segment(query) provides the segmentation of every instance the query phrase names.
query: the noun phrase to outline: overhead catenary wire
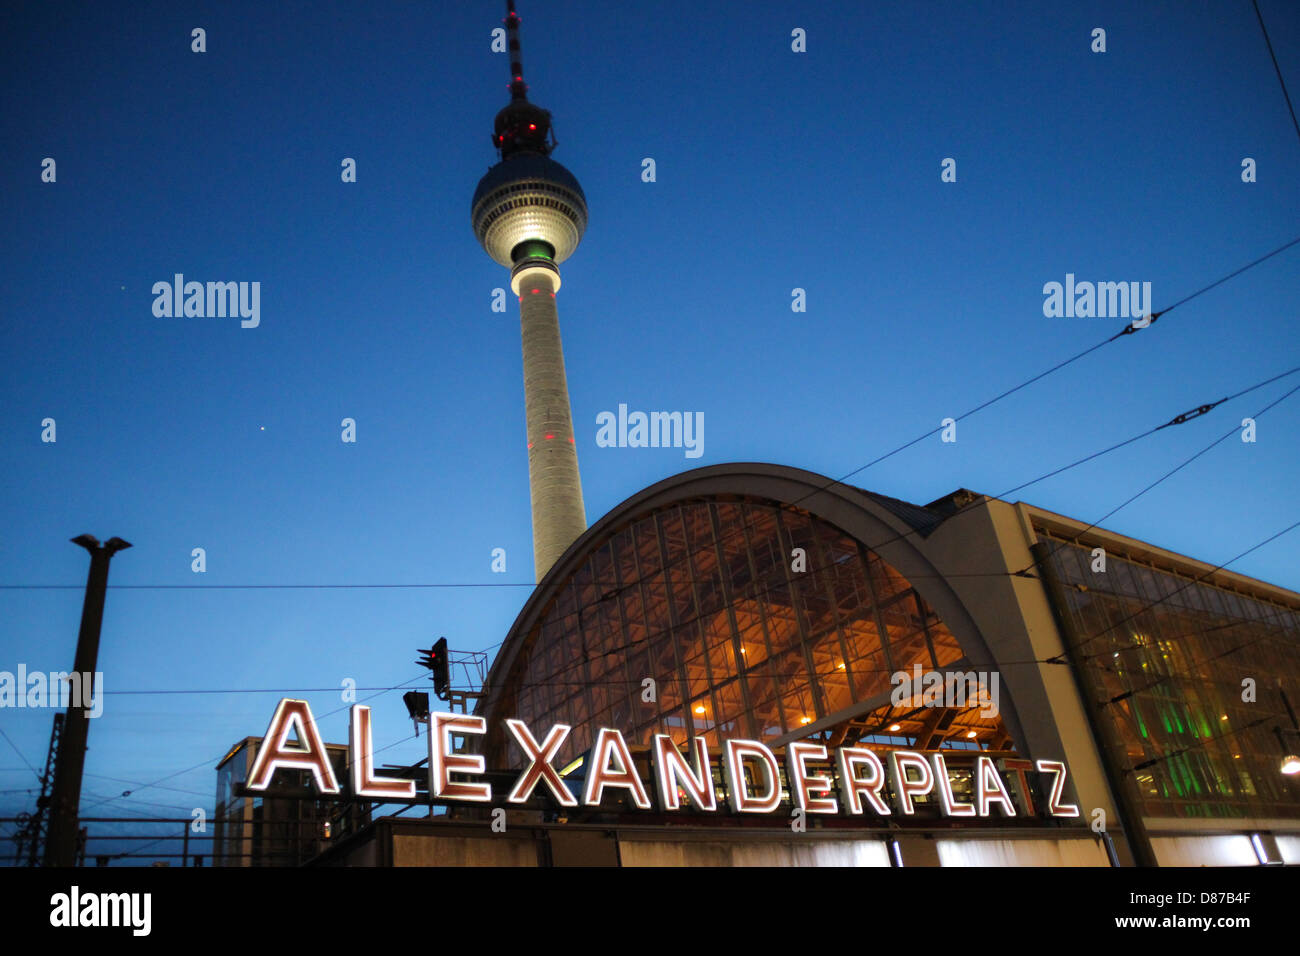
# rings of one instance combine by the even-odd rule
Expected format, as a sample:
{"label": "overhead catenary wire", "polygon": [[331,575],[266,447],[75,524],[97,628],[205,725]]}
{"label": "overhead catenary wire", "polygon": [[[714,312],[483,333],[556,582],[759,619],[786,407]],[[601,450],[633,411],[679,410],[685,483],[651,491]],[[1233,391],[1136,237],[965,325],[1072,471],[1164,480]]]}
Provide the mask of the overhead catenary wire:
{"label": "overhead catenary wire", "polygon": [[[136,786],[135,790],[131,791],[132,794],[150,789],[172,789],[158,786],[166,781],[202,768],[210,768],[227,755],[223,753],[217,757],[202,762],[160,778],[154,782]],[[357,703],[363,703],[390,691],[406,686],[417,680],[423,679],[424,675],[420,675],[395,686],[383,689]],[[343,707],[321,714],[320,718],[331,716],[351,706],[346,703]],[[125,798],[120,795],[100,802],[105,803]],[[337,692],[340,688],[329,688],[333,692]],[[98,803],[93,806],[101,805]]]}
{"label": "overhead catenary wire", "polygon": [[[1118,332],[1106,339],[978,405],[953,419],[958,422],[970,417],[1011,395],[1071,364],[1112,342],[1154,326],[1159,319],[1172,311],[1300,243],[1299,236],[1215,281],[1185,296],[1166,308],[1151,313],[1144,325],[1128,324]],[[802,500],[836,485],[941,431],[944,426],[940,425],[910,441],[809,493]]]}
{"label": "overhead catenary wire", "polygon": [[[1239,426],[1234,426],[1217,439],[1188,458],[1147,486],[1072,536],[1070,540],[1075,541],[1130,504],[1227,439],[1239,433]],[[1251,416],[1255,420],[1300,390],[1300,386],[1296,386]],[[1237,394],[1244,394],[1287,375],[1293,374],[1293,370]],[[1018,573],[1032,569],[1039,562],[1035,561]],[[1192,413],[1187,417],[1196,417],[1197,413]],[[1176,424],[1176,420],[1168,424]],[[1057,553],[1054,548],[1052,554]]]}
{"label": "overhead catenary wire", "polygon": [[[1000,498],[1133,443],[1166,428],[1185,423],[1206,414],[1218,406],[1243,396],[1300,371],[1300,367],[1296,367],[1212,402],[1200,406],[1130,438],[1056,469],[1028,482],[1023,483],[995,497]],[[279,693],[338,692],[337,687],[316,688],[210,689],[178,690],[131,690],[104,692],[130,695]],[[668,633],[708,616],[705,612],[638,639],[596,653],[602,656],[631,649],[638,644],[648,644]],[[1110,516],[1237,431],[1235,427],[1222,437],[1110,512],[1105,517]],[[529,682],[533,686],[582,686],[582,681],[564,682],[550,679],[589,661],[589,657],[566,665],[554,673]],[[888,544],[917,533],[912,530],[875,544],[868,549],[874,551]],[[790,581],[784,578],[767,587],[744,597],[753,598],[762,593],[789,585]],[[388,687],[357,688],[361,690],[375,690],[381,693],[400,688],[420,678],[413,678],[401,684]],[[1300,388],[1296,387],[1261,410],[1255,417],[1260,416]],[[981,575],[1000,576],[1016,575],[1024,576],[1023,572],[976,572]],[[1055,659],[1008,662],[1020,664],[1035,663],[1062,663]],[[619,590],[624,590],[642,582],[644,578],[615,587]],[[833,562],[825,567],[813,570],[834,570],[838,565]],[[1078,534],[1085,533],[1105,518],[1104,517]],[[888,667],[862,671],[887,672]],[[639,683],[639,681],[608,681],[608,683]],[[580,614],[592,605],[570,613]],[[950,574],[941,577],[958,576]]]}
{"label": "overhead catenary wire", "polygon": [[1210,576],[1299,527],[1300,521],[1297,521],[1275,533],[1225,562],[1188,581],[1169,594],[1144,605],[1137,611],[1113,623],[1106,628],[1081,640],[1074,647],[1079,649],[1096,640],[1123,624],[1134,619],[1140,614],[1167,601],[1168,599],[1194,585],[1200,583]]}
{"label": "overhead catenary wire", "polygon": [[[1215,402],[1208,406],[1202,406],[1194,412],[1190,414],[1185,413],[1184,415],[1177,416],[1168,422],[1147,431],[1138,436],[1136,436],[1132,439],[1127,440],[1095,454],[1087,456],[1084,458],[1079,460],[1066,468],[1073,467],[1084,462],[1093,460],[1101,455],[1125,446],[1132,443],[1140,438],[1149,436],[1149,435],[1172,425],[1181,424],[1194,418],[1204,414],[1214,407],[1225,402],[1255,390],[1281,378],[1293,373],[1298,370],[1294,369],[1293,370],[1271,378],[1261,383],[1243,390],[1233,395]],[[1234,428],[1212,444],[1181,464],[1171,472],[1169,472],[1155,483],[1150,485],[1136,496],[1131,498],[1119,507],[1123,507],[1139,496],[1152,488],[1161,481],[1168,477],[1202,454],[1203,454],[1211,448],[1218,444],[1223,440],[1236,433],[1236,428]],[[200,767],[208,766],[212,765],[210,761],[206,761],[201,764],[196,765],[186,770],[179,771],[166,777],[161,778],[153,783],[149,784],[140,785],[138,789],[148,789],[156,787],[164,781],[191,771]],[[1270,409],[1290,395],[1294,393],[1295,391],[1300,390],[1300,387],[1293,389],[1280,398],[1271,403],[1254,416],[1257,418],[1265,412]],[[413,681],[421,678],[417,677],[407,681],[400,685],[396,685],[392,687],[387,687],[381,689],[377,688],[375,689],[379,692],[373,696],[380,696],[378,695],[394,689],[398,689],[411,683]],[[1048,658],[1050,659],[1040,661],[1036,660],[1019,662],[1004,662],[1004,665],[1011,663],[1022,663],[1026,664],[1041,663],[1065,663],[1055,659]],[[97,806],[103,803],[113,801],[111,800],[123,799],[123,797],[119,796],[100,801],[92,806]],[[1230,564],[1254,550],[1256,548],[1252,548],[1228,562]],[[636,642],[628,642],[628,646],[621,648],[625,650],[633,643],[646,642],[650,640],[650,636],[646,638],[643,638]],[[1050,477],[1066,469],[1058,469],[1046,475],[1042,478]],[[19,753],[19,755],[26,763],[26,758],[22,756],[21,752],[17,750],[16,746],[10,741],[9,741],[14,750]],[[775,586],[788,586],[789,582],[787,581],[781,581]],[[580,663],[588,663],[587,660],[573,662],[569,667],[575,666]],[[1016,490],[1043,479],[1041,478],[1034,481],[1024,485],[1018,486]],[[875,544],[870,550],[875,550],[884,544]],[[897,538],[905,537],[914,532],[907,532],[907,533],[897,536]],[[336,713],[341,710],[346,708],[339,708],[329,713],[331,714]],[[615,648],[603,653],[612,653],[619,648]],[[332,692],[338,690],[338,688],[328,688],[328,691]],[[1119,509],[1117,508],[1108,513],[1107,517]],[[1257,548],[1262,546],[1268,541],[1265,541],[1255,547]],[[559,676],[560,673],[564,673],[562,669],[553,676]],[[390,747],[402,742],[401,740],[393,744],[387,745]],[[1226,566],[1225,564],[1213,570],[1219,570]],[[36,773],[35,769],[28,764],[29,769]],[[1089,641],[1101,635],[1094,635],[1093,638],[1088,638]],[[541,682],[531,682],[538,684],[546,683],[543,681]],[[689,622],[679,622],[679,626],[683,623],[691,623]],[[160,788],[163,789],[177,789],[175,788]],[[264,691],[251,691],[254,692],[266,692]],[[794,688],[795,691],[802,688]],[[1155,605],[1154,604],[1148,606],[1148,608]],[[385,746],[384,750],[389,749]],[[1089,527],[1095,527],[1095,524]],[[582,682],[574,682],[578,684]],[[1104,518],[1098,520],[1105,520]],[[1285,533],[1286,532],[1282,532],[1278,534]],[[1166,597],[1173,597],[1170,595]],[[655,637],[660,636],[656,634]],[[1160,603],[1159,601],[1154,603]],[[327,716],[326,714],[321,716]],[[133,794],[136,791],[132,791]],[[1209,571],[1206,576],[1210,573]],[[1267,540],[1272,540],[1271,538]],[[1088,642],[1086,641],[1082,643]]]}
{"label": "overhead catenary wire", "polygon": [[[1221,570],[1234,562],[1276,539],[1300,526],[1300,520],[1272,535],[1233,558],[1221,565],[1205,573],[1193,581],[1189,582],[1173,592],[1145,605],[1142,611],[1147,610],[1168,600],[1192,584],[1197,583],[1216,571]],[[1050,658],[1045,660],[1034,660],[1014,662],[1002,662],[1002,666],[1008,666],[1013,663],[1028,664],[1063,664],[1067,662],[1054,658]],[[160,782],[182,774],[188,772],[201,766],[205,766],[210,765],[210,761],[206,761],[202,764],[200,764],[186,770],[180,771],[163,778],[153,784],[147,784],[139,789],[145,789],[156,786]],[[1127,620],[1131,619],[1133,615],[1104,630],[1082,641],[1077,646],[1081,647],[1085,644],[1107,632],[1115,626]],[[376,754],[387,750],[402,743],[404,743],[414,738],[414,734],[413,736],[391,743],[374,751]],[[1240,728],[1235,732],[1240,732],[1248,728]],[[1216,659],[1226,656],[1226,654],[1220,654]],[[796,690],[801,690],[803,686],[792,689]],[[811,684],[811,680],[808,680],[805,684]],[[1231,651],[1240,650],[1241,646]],[[683,706],[688,702],[683,700]],[[111,798],[112,799],[121,799],[121,797]],[[381,694],[388,691],[380,691]],[[98,803],[91,806],[98,806]],[[330,690],[336,690],[334,687]],[[103,802],[110,802],[108,801],[100,801]],[[1136,613],[1142,613],[1140,611]],[[373,696],[379,696],[377,694]],[[336,711],[330,713],[336,713]]]}
{"label": "overhead catenary wire", "polygon": [[27,760],[25,756],[4,730],[0,727],[0,736],[2,736],[27,767],[39,780],[43,777],[40,772]]}
{"label": "overhead catenary wire", "polygon": [[1262,33],[1291,119],[1298,138],[1300,138],[1300,122],[1297,122],[1296,112],[1292,103],[1266,27],[1260,11],[1257,0],[1252,0],[1253,7]]}
{"label": "overhead catenary wire", "polygon": [[[955,417],[953,421],[962,421],[1052,374],[1116,340],[1153,326],[1163,316],[1300,243],[1300,235],[1162,309],[1151,313],[1146,325],[1136,326],[1130,323],[1113,335],[1004,391]],[[224,585],[153,585],[109,584],[108,588],[120,590],[181,590],[390,589],[536,587],[532,582],[436,582],[432,583],[324,584],[286,585],[282,584]],[[940,425],[786,504],[792,507],[817,494],[839,484],[934,435],[943,429]],[[7,585],[0,585],[0,590],[48,590],[81,589],[83,585]]]}
{"label": "overhead catenary wire", "polygon": [[[1072,543],[1076,542],[1089,531],[1156,487],[1227,439],[1239,433],[1239,426],[1234,426],[1214,441],[1181,462],[1162,476],[1133,495],[1082,530],[1073,534],[1068,540]],[[1300,386],[1293,388],[1251,416],[1255,420],[1300,390]],[[1063,545],[1055,545],[1049,555],[1054,556]],[[1030,570],[1038,564],[1036,560],[1023,570]]]}
{"label": "overhead catenary wire", "polygon": [[[1000,499],[1113,452],[1150,436],[1163,429],[1186,423],[1208,413],[1219,406],[1300,371],[1300,367],[1295,367],[1215,401],[1203,404],[1129,438],[1066,464],[990,497]],[[243,590],[248,589],[390,589],[537,587],[535,582],[434,582],[430,583],[327,584],[175,585],[111,585],[123,589]],[[954,572],[932,575],[911,575],[917,578],[934,577],[939,578],[1023,575],[1023,571],[1015,572]],[[60,589],[82,586],[78,585],[6,585],[0,589]],[[872,550],[919,533],[915,528],[873,545]],[[622,589],[639,582],[593,582],[593,586]],[[1132,501],[1136,496],[1090,525],[1088,531]],[[1256,418],[1293,393],[1294,389],[1258,413]],[[708,583],[709,579],[683,579],[680,583]],[[248,689],[228,691],[232,693],[258,693],[263,691]],[[105,691],[106,694],[141,693],[137,691]],[[505,642],[501,641],[482,649],[489,652]],[[733,536],[736,531],[727,531],[719,540]],[[792,508],[795,502],[783,502],[783,508]],[[338,688],[308,688],[323,691]],[[178,690],[159,693],[187,693]],[[358,688],[381,690],[393,688]]]}
{"label": "overhead catenary wire", "polygon": [[[1299,236],[1181,299],[1164,309],[1152,313],[1144,326],[1136,327],[1131,324],[1112,336],[979,404],[953,420],[958,421],[968,418],[1120,338],[1152,326],[1162,316],[1300,243]],[[535,587],[533,584],[506,582],[469,582],[465,583],[348,585],[108,585],[116,589],[142,589],[159,590],[182,589],[235,589],[246,590],[289,589],[416,588],[439,587]],[[939,432],[939,426],[806,494],[795,501],[784,504],[791,507],[854,476]],[[0,585],[0,590],[73,589],[81,585]],[[183,769],[141,788],[147,789],[167,780],[209,765],[211,760]],[[1103,454],[1133,442],[1127,441],[1098,454]],[[1099,455],[1092,455],[1077,464],[1094,459]]]}
{"label": "overhead catenary wire", "polygon": [[[1211,409],[1228,401],[1245,395],[1280,379],[1297,372],[1300,368],[1296,368],[1249,387],[1211,404],[1200,406],[1194,413],[1184,413],[1163,424],[1150,429],[1138,436],[1115,445],[1098,453],[1087,456],[1063,468],[1059,468],[1042,477],[1049,477],[1088,461],[1150,435],[1167,427],[1185,423],[1206,413]],[[692,617],[681,620],[646,636],[613,648],[606,652],[600,653],[612,653],[621,650],[629,650],[636,644],[647,643],[684,626],[692,624],[709,615],[712,612],[702,612]],[[1085,530],[1089,530],[1105,519],[1150,490],[1162,481],[1194,460],[1224,439],[1220,438],[1205,449],[1185,461],[1176,468],[1151,485],[1132,497]],[[756,598],[760,594],[776,589],[790,586],[792,582],[782,574],[782,578],[765,588],[757,589],[750,593],[747,586],[746,593],[742,596],[748,599]],[[916,533],[915,528],[885,540],[868,545],[864,544],[868,550],[877,554],[881,548]],[[566,664],[549,677],[555,677],[580,665],[585,662],[580,659]],[[1291,394],[1300,389],[1300,385],[1267,406],[1254,416],[1259,417]],[[1026,572],[1035,566],[1031,564],[1028,568],[1013,572],[988,572],[992,574],[1011,576],[1026,576]],[[591,611],[591,606],[579,608],[564,617],[581,615],[584,610]],[[644,578],[640,578],[635,581],[616,589],[622,590],[642,582]],[[1038,482],[1041,478],[1018,486],[1016,490]],[[829,566],[816,570],[834,570],[837,565],[833,562]],[[1231,435],[1237,433],[1235,428],[1226,434]],[[1005,493],[997,497],[1005,497]],[[543,677],[543,682],[549,678]],[[606,599],[602,596],[601,601]],[[940,575],[945,577],[949,575]]]}

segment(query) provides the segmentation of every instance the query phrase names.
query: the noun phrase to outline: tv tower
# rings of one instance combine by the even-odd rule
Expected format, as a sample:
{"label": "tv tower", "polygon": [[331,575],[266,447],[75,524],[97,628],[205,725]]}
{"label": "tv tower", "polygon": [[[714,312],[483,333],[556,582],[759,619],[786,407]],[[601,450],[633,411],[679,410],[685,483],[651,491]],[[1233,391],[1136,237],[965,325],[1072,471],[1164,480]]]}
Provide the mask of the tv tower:
{"label": "tv tower", "polygon": [[493,143],[501,158],[480,181],[472,199],[472,223],[478,241],[496,262],[511,269],[511,287],[520,302],[530,486],[536,578],[539,582],[564,551],[587,529],[555,298],[561,283],[559,266],[577,247],[588,223],[585,196],[575,176],[549,156],[555,145],[549,112],[527,101],[519,41],[519,19],[512,0],[507,0],[506,24],[511,74],[511,102],[496,114]]}

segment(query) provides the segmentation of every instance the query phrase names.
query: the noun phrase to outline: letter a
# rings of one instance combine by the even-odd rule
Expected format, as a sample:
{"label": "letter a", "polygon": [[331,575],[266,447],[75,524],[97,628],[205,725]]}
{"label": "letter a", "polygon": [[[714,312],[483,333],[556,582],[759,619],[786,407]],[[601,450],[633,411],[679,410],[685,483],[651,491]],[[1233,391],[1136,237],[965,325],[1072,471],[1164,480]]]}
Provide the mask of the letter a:
{"label": "letter a", "polygon": [[[330,795],[340,793],[340,788],[308,703],[302,700],[284,699],[278,705],[260,745],[247,784],[249,790],[265,790],[269,787],[275,771],[282,768],[311,771],[319,794]],[[291,748],[288,744],[288,735],[296,730],[299,746]]]}

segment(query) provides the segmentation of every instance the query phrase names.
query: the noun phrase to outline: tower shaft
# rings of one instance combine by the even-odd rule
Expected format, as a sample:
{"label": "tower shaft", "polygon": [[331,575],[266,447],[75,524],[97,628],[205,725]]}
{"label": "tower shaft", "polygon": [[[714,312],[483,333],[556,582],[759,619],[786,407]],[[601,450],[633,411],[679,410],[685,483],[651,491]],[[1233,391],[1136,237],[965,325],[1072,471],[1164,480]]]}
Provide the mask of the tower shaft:
{"label": "tower shaft", "polygon": [[496,114],[492,140],[501,160],[482,177],[471,201],[471,221],[478,241],[494,261],[511,269],[511,289],[520,299],[530,489],[536,581],[540,582],[562,554],[587,530],[555,297],[561,286],[558,264],[575,252],[587,225],[587,202],[575,175],[549,156],[555,145],[549,112],[527,100],[519,38],[519,19],[512,0],[508,0],[506,21],[511,65],[511,102]]}
{"label": "tower shaft", "polygon": [[515,268],[512,285],[520,299],[521,325],[535,569],[538,583],[561,555],[587,529],[555,297],[560,284],[558,268],[548,261],[544,266],[531,259]]}

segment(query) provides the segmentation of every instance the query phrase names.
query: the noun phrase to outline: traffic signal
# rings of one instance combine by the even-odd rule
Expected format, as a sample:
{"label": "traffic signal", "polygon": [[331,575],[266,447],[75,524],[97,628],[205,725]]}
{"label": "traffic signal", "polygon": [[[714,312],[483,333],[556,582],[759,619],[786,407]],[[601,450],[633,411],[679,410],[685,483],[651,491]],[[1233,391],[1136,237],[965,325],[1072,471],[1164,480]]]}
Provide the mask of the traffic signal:
{"label": "traffic signal", "polygon": [[446,700],[449,687],[449,663],[446,637],[442,637],[427,651],[419,651],[421,656],[417,663],[431,670],[435,694],[441,699]]}

